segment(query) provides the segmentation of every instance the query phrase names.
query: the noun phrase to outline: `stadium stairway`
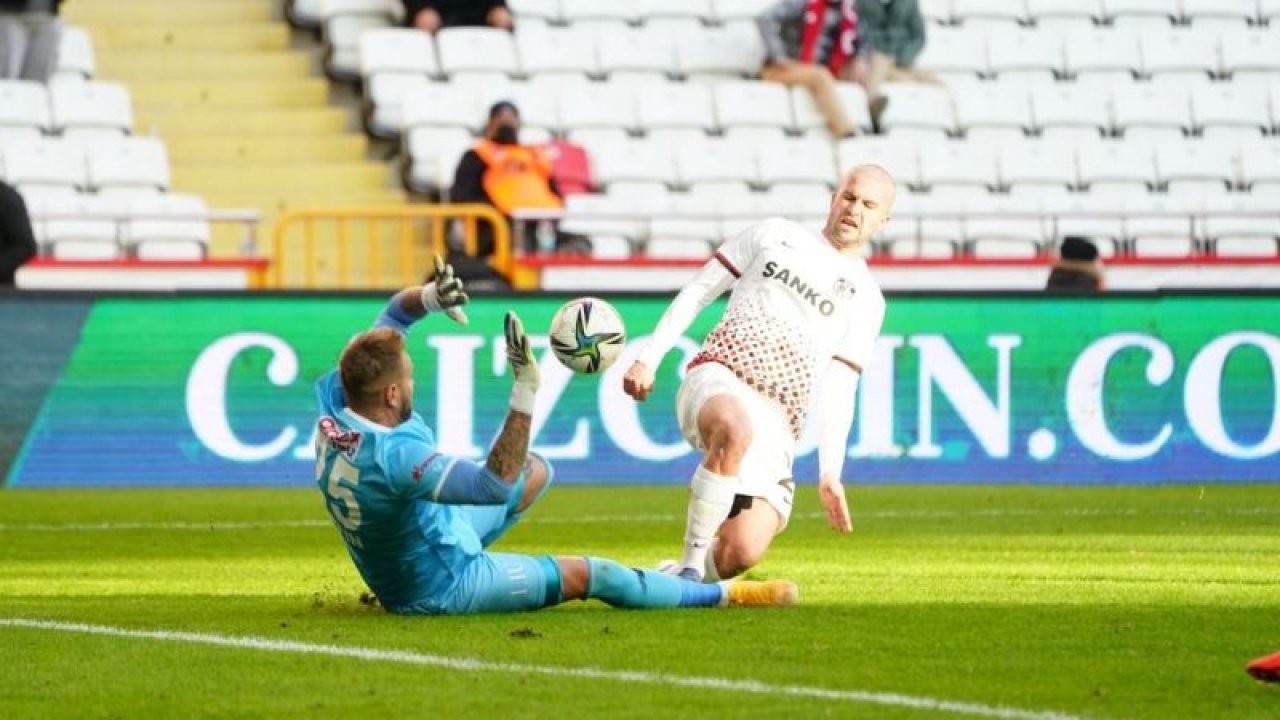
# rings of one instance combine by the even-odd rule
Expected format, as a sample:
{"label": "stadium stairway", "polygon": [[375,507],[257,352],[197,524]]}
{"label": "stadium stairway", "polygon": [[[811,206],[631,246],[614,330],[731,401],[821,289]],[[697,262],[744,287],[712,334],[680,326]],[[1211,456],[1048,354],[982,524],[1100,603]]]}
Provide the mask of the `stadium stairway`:
{"label": "stadium stairway", "polygon": [[[278,17],[278,4],[267,0],[78,0],[66,5],[66,21],[89,30],[96,46],[99,78],[127,84],[133,97],[136,135],[157,135],[168,147],[175,191],[201,194],[212,209],[256,209],[263,214],[256,249],[268,256],[271,223],[285,209],[304,206],[361,205],[366,206],[403,205],[403,193],[390,178],[386,163],[368,156],[367,141],[354,122],[352,110],[330,103],[328,81],[314,70],[309,49],[293,47],[290,27]],[[239,228],[215,226],[209,256],[216,258],[237,255],[243,239]]]}

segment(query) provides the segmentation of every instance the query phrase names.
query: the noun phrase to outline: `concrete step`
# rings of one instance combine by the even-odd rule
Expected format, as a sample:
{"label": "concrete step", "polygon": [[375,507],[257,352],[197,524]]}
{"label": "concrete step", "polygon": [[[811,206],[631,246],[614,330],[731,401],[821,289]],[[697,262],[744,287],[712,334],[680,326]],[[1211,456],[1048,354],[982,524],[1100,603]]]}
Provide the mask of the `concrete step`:
{"label": "concrete step", "polygon": [[206,81],[210,80],[267,78],[278,79],[307,77],[310,73],[311,61],[304,53],[285,51],[242,51],[231,54],[205,51],[179,52],[160,50],[119,50],[99,57],[97,61],[99,75],[105,78],[118,78],[130,82],[152,80],[171,80]]}
{"label": "concrete step", "polygon": [[368,143],[363,136],[352,134],[334,136],[322,135],[271,137],[209,137],[204,135],[170,133],[163,137],[174,163],[193,164],[240,163],[247,162],[271,164],[290,162],[307,163],[352,162],[365,160]]}
{"label": "concrete step", "polygon": [[101,54],[139,50],[218,50],[230,53],[243,51],[282,50],[289,48],[289,27],[282,23],[247,23],[204,25],[167,25],[155,23],[140,23],[127,25],[90,26],[96,50]]}
{"label": "concrete step", "polygon": [[129,89],[136,109],[152,109],[181,108],[189,112],[218,108],[295,109],[322,107],[327,105],[329,92],[328,81],[323,78],[278,78],[224,80],[207,82],[181,80],[143,81],[130,82]]}
{"label": "concrete step", "polygon": [[76,0],[65,4],[64,19],[71,24],[100,27],[114,25],[134,25],[140,23],[188,24],[241,23],[274,20],[276,11],[271,2],[260,0]]}
{"label": "concrete step", "polygon": [[317,134],[341,134],[352,120],[346,110],[336,107],[303,109],[283,109],[262,113],[239,110],[213,109],[202,112],[192,112],[182,109],[156,109],[140,108],[135,113],[135,130],[142,135],[156,127],[164,138],[194,133],[210,136],[255,137],[292,137]]}
{"label": "concrete step", "polygon": [[388,187],[390,173],[386,164],[369,162],[346,162],[299,164],[294,163],[243,163],[194,164],[176,163],[172,166],[173,187],[205,195],[226,192],[261,193],[265,200],[286,187],[294,197],[316,194],[331,190],[375,190]]}

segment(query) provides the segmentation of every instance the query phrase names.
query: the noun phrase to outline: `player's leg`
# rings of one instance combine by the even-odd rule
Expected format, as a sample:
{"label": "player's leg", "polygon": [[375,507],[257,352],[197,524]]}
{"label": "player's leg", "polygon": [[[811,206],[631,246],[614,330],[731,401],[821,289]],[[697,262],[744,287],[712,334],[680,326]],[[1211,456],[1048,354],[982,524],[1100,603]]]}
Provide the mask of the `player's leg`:
{"label": "player's leg", "polygon": [[715,577],[730,578],[739,575],[760,562],[775,536],[787,526],[792,509],[795,485],[792,479],[792,455],[794,446],[787,421],[773,406],[763,402],[750,402],[748,407],[759,439],[750,446],[742,461],[739,495],[735,500],[733,511],[720,529],[708,570],[715,569]]}
{"label": "player's leg", "polygon": [[711,396],[697,412],[698,435],[706,454],[691,478],[682,561],[682,574],[693,579],[701,579],[712,541],[721,525],[731,512],[733,501],[738,489],[738,476],[741,460],[752,439],[751,424],[741,402],[729,393]]}
{"label": "player's leg", "polygon": [[715,569],[717,577],[726,579],[735,577],[758,564],[763,558],[773,539],[782,528],[782,519],[779,512],[761,498],[749,498],[749,503],[721,526],[713,556],[713,565],[707,569]]}
{"label": "player's leg", "polygon": [[615,607],[632,608],[676,608],[742,606],[789,606],[798,602],[798,588],[790,581],[732,581],[704,584],[657,571],[626,567],[607,559],[592,557],[561,557],[556,560],[561,574],[563,600],[595,598]]}

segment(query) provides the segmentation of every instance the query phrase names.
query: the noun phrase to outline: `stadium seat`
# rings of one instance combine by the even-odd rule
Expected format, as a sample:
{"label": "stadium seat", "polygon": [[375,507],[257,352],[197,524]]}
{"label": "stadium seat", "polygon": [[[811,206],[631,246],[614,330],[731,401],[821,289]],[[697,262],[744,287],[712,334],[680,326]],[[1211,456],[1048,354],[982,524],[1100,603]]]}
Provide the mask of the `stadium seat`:
{"label": "stadium seat", "polygon": [[960,131],[971,140],[986,136],[1010,139],[1019,139],[1035,125],[1027,88],[1014,84],[992,83],[972,83],[952,87],[956,123]]}
{"label": "stadium seat", "polygon": [[712,0],[714,19],[723,22],[735,20],[750,20],[776,4],[777,0]]}
{"label": "stadium seat", "polygon": [[529,76],[547,73],[571,73],[594,75],[600,72],[594,38],[588,33],[575,28],[527,28],[517,25],[515,39],[521,70]]}
{"label": "stadium seat", "polygon": [[37,82],[14,80],[0,80],[0,127],[9,128],[23,128],[39,134],[49,131],[52,126],[50,113],[48,92],[45,86]]}
{"label": "stadium seat", "polygon": [[1155,159],[1159,183],[1172,193],[1198,188],[1210,193],[1224,191],[1237,185],[1236,158],[1236,147],[1234,143],[1218,141],[1213,139],[1198,139],[1175,143],[1160,143],[1155,146]]}
{"label": "stadium seat", "polygon": [[1270,124],[1269,112],[1266,97],[1256,91],[1241,87],[1242,83],[1216,83],[1191,94],[1192,113],[1196,127],[1206,139],[1215,137],[1243,139],[1258,139],[1265,133]]}
{"label": "stadium seat", "polygon": [[451,127],[478,130],[484,120],[471,89],[455,83],[428,83],[402,96],[402,109],[403,131],[407,132],[419,127]]}
{"label": "stadium seat", "polygon": [[1258,0],[1181,0],[1181,16],[1199,31],[1233,28],[1243,28],[1258,17]]}
{"label": "stadium seat", "polygon": [[[601,32],[596,35],[600,70],[614,79],[621,73],[649,75],[661,78],[676,72],[675,50],[672,39],[660,33],[642,28],[623,28],[618,30]],[[605,6],[613,3],[597,3]]]}
{"label": "stadium seat", "polygon": [[922,185],[932,190],[944,185],[978,187],[988,190],[1000,185],[997,171],[995,147],[982,142],[954,140],[945,140],[921,145],[919,149],[919,161]]}
{"label": "stadium seat", "polygon": [[1017,28],[1017,24],[1029,22],[1023,2],[1011,2],[1007,0],[951,0],[952,20],[967,28],[991,26],[998,32]]}
{"label": "stadium seat", "polygon": [[791,183],[814,183],[833,188],[839,176],[835,163],[835,153],[832,144],[824,138],[804,138],[788,139],[779,143],[759,145],[757,156],[761,181],[768,186]]}
{"label": "stadium seat", "polygon": [[[987,197],[985,190],[974,187],[940,186],[927,194],[911,195],[905,206],[934,217],[917,218],[904,237],[889,235],[894,247],[893,256],[900,257],[946,258],[960,255],[964,242],[964,230],[963,217],[973,203]],[[912,250],[902,249],[904,253],[899,253],[898,245],[904,241],[915,246]]]}
{"label": "stadium seat", "polygon": [[1046,139],[1074,139],[1097,140],[1108,131],[1110,123],[1109,97],[1093,88],[1073,84],[1053,83],[1032,88],[1030,96],[1035,128]]}
{"label": "stadium seat", "polygon": [[1103,194],[1115,188],[1140,188],[1145,191],[1157,183],[1153,152],[1147,144],[1135,142],[1120,142],[1112,140],[1079,145],[1077,159],[1081,183],[1094,195]]}
{"label": "stadium seat", "polygon": [[601,2],[597,0],[560,0],[560,16],[567,23],[573,25],[591,21],[614,21],[624,23],[638,22],[641,18],[639,3],[629,2]]}
{"label": "stadium seat", "polygon": [[559,0],[507,0],[506,4],[511,10],[516,19],[516,24],[518,32],[522,25],[522,21],[529,20],[548,22],[557,22],[561,20],[560,5]]}
{"label": "stadium seat", "polygon": [[[1197,254],[1199,248],[1197,239],[1203,203],[1201,192],[1157,193],[1145,195],[1135,194],[1123,196],[1126,211],[1129,215],[1126,221],[1126,235],[1133,254],[1140,258],[1185,258]],[[1161,216],[1146,216],[1142,213],[1166,213]]]}
{"label": "stadium seat", "polygon": [[417,74],[383,72],[369,77],[363,86],[366,96],[366,127],[373,136],[383,138],[397,138],[404,128],[404,104],[407,98],[427,94],[440,86],[429,82],[426,76]]}
{"label": "stadium seat", "polygon": [[170,183],[170,172],[168,156],[165,146],[160,140],[153,138],[138,137],[97,144],[89,148],[87,156],[88,179],[90,187],[99,192],[119,188],[166,192]]}
{"label": "stadium seat", "polygon": [[706,140],[696,146],[675,149],[674,158],[679,182],[690,186],[702,183],[724,182],[750,184],[757,183],[759,176],[759,171],[754,154],[742,153],[740,148],[722,140]]}
{"label": "stadium seat", "polygon": [[428,194],[447,191],[451,186],[457,165],[462,156],[475,142],[475,138],[464,127],[426,127],[409,128],[404,135],[403,143],[409,163],[404,182],[410,190]]}
{"label": "stadium seat", "polygon": [[57,62],[54,77],[54,82],[67,79],[79,79],[88,80],[94,78],[96,71],[96,62],[92,37],[85,29],[73,26],[64,26],[60,38]]}
{"label": "stadium seat", "polygon": [[42,139],[34,141],[4,146],[3,168],[6,181],[25,190],[29,188],[59,188],[82,189],[88,186],[87,173],[83,155],[79,148],[69,143],[51,139]]}
{"label": "stadium seat", "polygon": [[1103,0],[1108,21],[1117,27],[1127,27],[1144,31],[1151,30],[1157,31],[1169,27],[1180,17],[1179,0]]}
{"label": "stadium seat", "polygon": [[882,86],[882,91],[889,102],[880,119],[880,125],[883,132],[892,135],[909,135],[925,139],[944,137],[955,129],[955,121],[950,94],[946,87],[909,83],[887,83]]}
{"label": "stadium seat", "polygon": [[721,27],[707,28],[697,35],[680,35],[675,42],[676,66],[679,73],[693,79],[718,79],[749,78],[757,75],[764,62],[765,52],[763,41],[753,22],[747,21],[728,22]]}
{"label": "stadium seat", "polygon": [[1051,200],[1044,203],[1044,210],[1049,216],[1046,229],[1050,235],[1050,241],[1056,244],[1069,235],[1081,236],[1094,240],[1103,256],[1114,256],[1123,250],[1125,234],[1123,215],[1126,209],[1125,201],[1121,196],[1111,192],[1091,192],[1071,195],[1055,201]]}
{"label": "stadium seat", "polygon": [[1280,54],[1275,51],[1280,42],[1280,23],[1274,23],[1269,29],[1235,29],[1224,31],[1221,35],[1222,68],[1224,72],[1237,78],[1247,74],[1256,74],[1273,77],[1280,71]]}
{"label": "stadium seat", "polygon": [[1240,161],[1241,182],[1252,191],[1256,192],[1262,190],[1263,186],[1280,187],[1280,142],[1273,138],[1265,141],[1246,144],[1241,146],[1239,155]]}
{"label": "stadium seat", "polygon": [[64,196],[52,196],[42,203],[44,241],[51,250],[52,257],[59,260],[113,260],[124,256],[119,240],[119,223],[127,214],[127,201],[123,199],[80,194]]}
{"label": "stadium seat", "polygon": [[451,76],[461,72],[496,72],[511,75],[518,71],[515,42],[511,33],[501,29],[484,27],[446,27],[436,32],[436,43],[441,71]]}
{"label": "stadium seat", "polygon": [[[974,198],[966,204],[966,217],[963,224],[963,237],[973,256],[979,259],[1029,259],[1044,255],[1047,240],[1043,222],[1036,215],[1042,211],[1042,203],[1036,198],[1021,196],[992,196]],[[999,217],[1005,214],[1020,214],[1024,217]]]}
{"label": "stadium seat", "polygon": [[[568,140],[585,148],[594,161],[603,153],[610,152],[631,142],[628,132],[620,128],[586,128],[571,130],[567,135]],[[669,177],[662,181],[667,182]]]}
{"label": "stadium seat", "polygon": [[1130,77],[1141,70],[1142,63],[1137,34],[1129,30],[1116,28],[1107,30],[1100,29],[1069,33],[1064,40],[1064,52],[1067,71],[1077,77],[1099,74]]}
{"label": "stadium seat", "polygon": [[360,73],[366,78],[383,72],[402,73],[413,73],[438,77],[440,71],[436,58],[435,42],[432,35],[414,29],[386,28],[369,30],[359,36]]}
{"label": "stadium seat", "polygon": [[642,140],[628,140],[615,144],[602,144],[590,148],[597,183],[607,188],[615,182],[636,182],[671,183],[676,179],[677,173],[672,157],[673,150],[669,146]]}
{"label": "stadium seat", "polygon": [[857,165],[869,163],[879,165],[887,170],[895,179],[900,186],[917,186],[921,185],[919,163],[919,145],[909,139],[892,137],[878,136],[866,138],[850,138],[839,141],[837,145],[837,154],[838,164],[843,172]]}
{"label": "stadium seat", "polygon": [[582,194],[569,196],[565,200],[565,213],[560,225],[562,231],[590,236],[596,235],[620,237],[636,243],[647,235],[647,223],[645,219],[656,202],[653,198],[630,196],[617,196],[609,194]]}
{"label": "stadium seat", "polygon": [[1209,76],[1219,71],[1217,34],[1192,29],[1175,29],[1173,30],[1144,32],[1139,39],[1143,63],[1142,70],[1144,74],[1155,76],[1172,73]]}
{"label": "stadium seat", "polygon": [[916,65],[945,79],[956,77],[974,77],[988,73],[990,69],[988,59],[987,36],[981,29],[944,27],[929,27],[927,41],[917,60]]}
{"label": "stadium seat", "polygon": [[323,27],[323,35],[326,48],[324,62],[326,72],[333,78],[342,81],[358,80],[361,71],[360,52],[360,36],[367,31],[390,28],[393,21],[387,14],[378,14],[339,14],[325,20]]}
{"label": "stadium seat", "polygon": [[291,24],[301,28],[316,29],[321,26],[325,17],[325,7],[326,0],[286,0],[285,5],[286,14]]}
{"label": "stadium seat", "polygon": [[1266,197],[1263,193],[1239,193],[1208,197],[1204,207],[1206,213],[1203,226],[1203,234],[1217,255],[1223,257],[1274,257],[1280,250],[1280,197]]}
{"label": "stadium seat", "polygon": [[1258,14],[1260,19],[1274,29],[1280,19],[1280,0],[1258,0]]}
{"label": "stadium seat", "polygon": [[1090,31],[1104,15],[1102,0],[1026,0],[1028,16],[1036,26],[1042,29],[1052,29],[1060,31]]}
{"label": "stadium seat", "polygon": [[722,128],[745,127],[794,127],[788,88],[782,84],[748,81],[732,81],[713,84],[713,95],[715,100],[718,123]]}
{"label": "stadium seat", "polygon": [[[835,88],[845,114],[861,133],[868,134],[872,132],[872,123],[865,91],[860,84],[848,82],[839,82]],[[792,108],[797,129],[804,132],[817,131],[825,136],[827,132],[825,119],[819,111],[811,93],[805,87],[793,86],[790,90]]]}
{"label": "stadium seat", "polygon": [[208,213],[208,207],[201,197],[183,194],[167,194],[132,199],[128,205],[129,219],[124,224],[121,239],[127,251],[142,260],[201,260],[206,256],[210,235],[209,222],[201,217]]}
{"label": "stadium seat", "polygon": [[717,127],[712,94],[709,86],[693,83],[658,83],[639,86],[635,90],[635,99],[639,128],[646,130],[661,128],[692,128],[709,131]]}
{"label": "stadium seat", "polygon": [[1058,31],[1036,30],[1016,30],[991,33],[988,38],[988,59],[991,72],[1002,80],[1017,75],[1030,76],[1047,82],[1053,80],[1056,76],[1065,74],[1065,60],[1062,35]]}
{"label": "stadium seat", "polygon": [[1051,186],[1067,190],[1078,183],[1074,151],[1070,145],[1042,140],[1006,143],[1000,146],[999,163],[1001,183],[1012,190],[1029,185]]}
{"label": "stadium seat", "polygon": [[1194,122],[1192,118],[1189,94],[1184,87],[1176,85],[1135,84],[1126,88],[1113,85],[1112,106],[1114,130],[1128,139],[1144,138],[1177,140],[1187,135]]}
{"label": "stadium seat", "polygon": [[674,18],[702,20],[711,18],[714,12],[712,0],[630,0],[629,4],[634,5],[637,16],[645,22],[650,23],[656,20]]}
{"label": "stadium seat", "polygon": [[670,259],[697,259],[709,257],[713,244],[718,244],[720,237],[720,219],[725,196],[711,193],[679,193],[668,196],[666,211],[650,219],[645,253],[648,257]]}
{"label": "stadium seat", "polygon": [[115,83],[94,81],[90,82],[58,82],[49,87],[52,125],[55,129],[64,133],[81,129],[112,130],[124,135],[132,131],[133,115],[129,92],[125,86]]}
{"label": "stadium seat", "polygon": [[566,129],[613,127],[631,130],[636,128],[638,122],[633,93],[629,88],[617,83],[566,85],[560,89],[559,110],[562,126]]}

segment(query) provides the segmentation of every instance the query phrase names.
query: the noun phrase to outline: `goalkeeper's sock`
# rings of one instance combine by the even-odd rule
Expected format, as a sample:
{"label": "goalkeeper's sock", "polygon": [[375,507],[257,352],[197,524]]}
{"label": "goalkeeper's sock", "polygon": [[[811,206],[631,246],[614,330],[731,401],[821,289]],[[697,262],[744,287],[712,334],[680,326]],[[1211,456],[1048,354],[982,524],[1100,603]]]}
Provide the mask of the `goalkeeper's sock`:
{"label": "goalkeeper's sock", "polygon": [[722,606],[727,603],[727,589],[720,584],[706,585],[681,579],[661,572],[626,567],[607,559],[588,557],[589,578],[587,592],[587,597],[599,599],[612,606],[630,608],[669,608]]}
{"label": "goalkeeper's sock", "polygon": [[684,553],[682,561],[683,571],[682,576],[694,575],[700,580],[704,572],[712,541],[721,525],[729,515],[738,485],[737,478],[718,474],[699,464],[691,481],[691,497],[688,505]]}

